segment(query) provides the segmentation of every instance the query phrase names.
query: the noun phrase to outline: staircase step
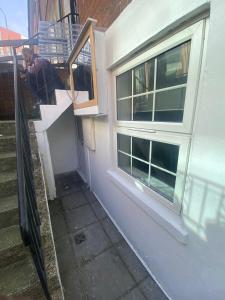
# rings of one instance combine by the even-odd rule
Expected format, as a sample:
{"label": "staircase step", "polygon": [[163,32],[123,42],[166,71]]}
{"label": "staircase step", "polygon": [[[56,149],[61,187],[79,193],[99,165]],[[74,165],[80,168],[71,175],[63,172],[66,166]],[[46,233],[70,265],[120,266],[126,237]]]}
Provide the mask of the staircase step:
{"label": "staircase step", "polygon": [[3,173],[0,173],[0,202],[2,198],[8,197],[16,194],[17,192],[17,177],[16,172],[7,172]]}
{"label": "staircase step", "polygon": [[15,135],[15,121],[0,121],[0,135],[6,136],[11,135]]}
{"label": "staircase step", "polygon": [[6,197],[0,200],[0,229],[3,228],[14,225],[18,224],[19,220],[18,209],[18,199],[17,195],[12,195],[14,196]]}
{"label": "staircase step", "polygon": [[16,141],[15,136],[0,136],[0,153],[15,152],[16,150]]}
{"label": "staircase step", "polygon": [[36,272],[32,263],[31,259],[25,259],[17,262],[6,267],[0,268],[0,288],[1,294],[11,296],[34,295],[30,298],[36,300],[42,298],[43,294],[40,287]]}
{"label": "staircase step", "polygon": [[0,168],[1,172],[6,172],[14,170],[16,170],[16,152],[11,152],[7,153],[0,153]]}
{"label": "staircase step", "polygon": [[19,260],[26,258],[29,254],[28,250],[30,250],[24,246],[21,238],[19,226],[18,225],[14,225],[9,227],[1,229],[0,232],[0,267],[4,267],[11,264],[16,262]]}

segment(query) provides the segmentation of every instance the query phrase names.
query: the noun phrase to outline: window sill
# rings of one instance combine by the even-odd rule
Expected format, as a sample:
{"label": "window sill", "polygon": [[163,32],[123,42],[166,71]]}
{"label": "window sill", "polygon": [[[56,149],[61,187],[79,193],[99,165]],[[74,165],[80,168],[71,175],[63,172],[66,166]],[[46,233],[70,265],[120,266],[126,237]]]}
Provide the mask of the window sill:
{"label": "window sill", "polygon": [[107,174],[110,180],[124,193],[132,200],[146,213],[158,224],[162,227],[172,236],[178,241],[183,244],[186,244],[188,240],[188,233],[183,223],[182,222],[182,218],[174,212],[153,198],[150,199],[149,195],[145,194],[134,185],[133,185],[127,180],[117,172],[113,170],[108,170]]}

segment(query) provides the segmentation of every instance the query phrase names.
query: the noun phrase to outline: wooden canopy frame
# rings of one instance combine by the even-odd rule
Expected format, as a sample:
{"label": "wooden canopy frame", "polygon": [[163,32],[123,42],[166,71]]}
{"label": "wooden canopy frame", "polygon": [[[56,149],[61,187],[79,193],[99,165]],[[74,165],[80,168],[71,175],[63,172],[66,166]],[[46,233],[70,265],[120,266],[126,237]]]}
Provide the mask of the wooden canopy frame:
{"label": "wooden canopy frame", "polygon": [[[98,102],[97,82],[96,65],[95,48],[94,27],[96,21],[92,19],[88,19],[77,41],[76,45],[71,54],[68,60],[69,64],[70,72],[70,81],[72,93],[74,109],[81,109],[94,106],[97,106]],[[94,98],[82,103],[77,103],[76,100],[74,88],[74,84],[75,82],[73,76],[72,64],[73,64],[75,60],[78,56],[81,50],[84,46],[88,39],[90,39],[91,53],[91,66],[92,72],[93,86],[93,90]]]}

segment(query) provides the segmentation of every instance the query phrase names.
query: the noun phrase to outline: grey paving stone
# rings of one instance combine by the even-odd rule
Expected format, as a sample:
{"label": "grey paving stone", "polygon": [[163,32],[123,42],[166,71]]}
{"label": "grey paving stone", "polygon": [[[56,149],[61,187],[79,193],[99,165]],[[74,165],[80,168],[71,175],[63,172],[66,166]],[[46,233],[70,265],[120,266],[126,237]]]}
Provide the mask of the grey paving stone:
{"label": "grey paving stone", "polygon": [[52,216],[51,217],[51,221],[52,225],[53,235],[55,240],[64,235],[67,233],[67,229],[66,224],[64,217],[65,216],[61,213],[59,213]]}
{"label": "grey paving stone", "polygon": [[79,280],[79,276],[77,271],[74,269],[67,272],[62,273],[61,278],[64,291],[65,300],[85,300],[87,299],[84,295],[81,284]]}
{"label": "grey paving stone", "polygon": [[122,236],[114,225],[111,220],[107,217],[106,219],[102,221],[102,224],[105,230],[110,238],[112,242],[113,243],[117,243],[122,240],[123,240],[123,237]]}
{"label": "grey paving stone", "polygon": [[62,200],[62,205],[65,211],[66,210],[70,210],[74,208],[76,208],[83,205],[87,204],[87,201],[85,197],[82,192],[77,192],[63,197]]}
{"label": "grey paving stone", "polygon": [[67,223],[70,230],[71,231],[80,229],[88,225],[97,221],[97,219],[94,214],[90,206],[88,205],[86,205],[72,210],[70,211],[66,211],[65,215],[66,217]]}
{"label": "grey paving stone", "polygon": [[89,300],[93,299],[98,300],[114,300],[121,296],[133,287],[134,287],[135,283],[126,269],[123,264],[121,260],[114,249],[109,249],[98,256],[93,260],[86,264],[81,268],[81,276],[82,280],[87,296]]}
{"label": "grey paving stone", "polygon": [[143,292],[146,298],[146,299],[151,300],[168,300],[168,299],[157,284],[150,276],[139,285],[139,289]]}
{"label": "grey paving stone", "polygon": [[139,282],[148,276],[148,273],[135,254],[128,245],[124,239],[120,244],[116,246],[117,249],[123,260],[127,266],[127,267],[134,277],[137,282]]}
{"label": "grey paving stone", "polygon": [[94,209],[95,213],[96,214],[98,219],[100,220],[106,218],[107,215],[105,211],[101,205],[98,201],[95,201],[91,203],[92,208]]}
{"label": "grey paving stone", "polygon": [[71,242],[69,236],[66,235],[60,238],[55,241],[56,250],[58,263],[59,265],[59,270],[61,274],[63,271],[67,271],[73,268],[77,265],[75,259],[73,251]]}
{"label": "grey paving stone", "polygon": [[90,189],[87,190],[86,191],[85,189],[84,194],[87,199],[89,203],[92,203],[98,200],[96,198],[94,195],[90,190]]}
{"label": "grey paving stone", "polygon": [[[130,292],[125,296],[119,299],[122,300],[146,300],[142,293],[141,292],[138,288],[136,288]],[[154,300],[153,298],[152,300]]]}
{"label": "grey paving stone", "polygon": [[[110,241],[99,223],[95,223],[95,224],[89,226],[85,228],[80,231],[78,231],[72,235],[73,239],[73,243],[74,251],[76,258],[77,263],[80,265],[88,260],[92,259],[92,258],[100,253],[112,245]],[[84,241],[79,244],[76,244],[75,240],[75,236],[79,235],[80,233],[84,234],[86,238]]]}
{"label": "grey paving stone", "polygon": [[57,198],[53,200],[49,200],[48,203],[50,214],[52,216],[56,215],[57,214],[62,213],[61,199],[59,198]]}

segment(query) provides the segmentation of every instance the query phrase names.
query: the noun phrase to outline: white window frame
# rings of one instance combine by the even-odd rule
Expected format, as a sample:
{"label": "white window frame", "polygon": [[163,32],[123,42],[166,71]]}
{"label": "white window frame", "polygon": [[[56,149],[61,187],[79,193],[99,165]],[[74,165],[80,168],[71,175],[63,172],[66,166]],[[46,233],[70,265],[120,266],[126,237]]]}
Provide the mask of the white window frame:
{"label": "white window frame", "polygon": [[[156,130],[184,133],[191,133],[192,129],[194,113],[198,87],[202,53],[204,32],[204,21],[200,21],[177,33],[136,57],[117,69],[113,72],[114,84],[114,89],[116,92],[116,77],[121,74],[175,47],[191,39],[191,48],[190,52],[188,76],[186,87],[186,92],[184,108],[183,121],[182,123],[141,121],[117,121],[117,109],[115,104],[114,111],[114,121],[116,126],[120,126]],[[133,104],[133,96],[131,96],[131,100]],[[164,89],[168,91],[168,88]]]}
{"label": "white window frame", "polygon": [[[131,184],[151,197],[159,201],[180,215],[181,210],[184,190],[187,164],[188,158],[193,124],[195,108],[199,82],[200,72],[203,50],[204,33],[205,25],[205,20],[202,20],[177,33],[136,57],[117,69],[112,73],[113,79],[113,92],[114,96],[113,107],[113,168]],[[183,119],[182,123],[165,122],[127,121],[117,121],[116,78],[117,76],[175,47],[191,39],[191,48],[190,52],[188,76],[186,87],[186,92]],[[157,141],[179,146],[179,152],[176,182],[174,192],[174,202],[169,201],[167,198],[161,195],[137,179],[127,173],[118,167],[117,157],[117,133],[123,134],[150,140]],[[133,103],[133,95],[132,98],[132,105]],[[133,77],[132,84],[133,86]]]}

